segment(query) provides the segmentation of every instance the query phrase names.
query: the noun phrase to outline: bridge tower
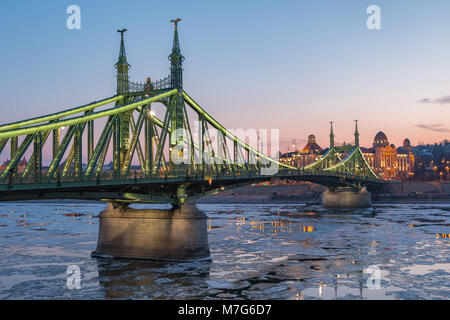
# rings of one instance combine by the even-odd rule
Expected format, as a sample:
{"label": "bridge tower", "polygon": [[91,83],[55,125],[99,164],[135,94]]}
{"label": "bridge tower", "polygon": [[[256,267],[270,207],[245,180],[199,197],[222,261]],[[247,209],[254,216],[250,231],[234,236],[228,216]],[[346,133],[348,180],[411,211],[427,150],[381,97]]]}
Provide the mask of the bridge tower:
{"label": "bridge tower", "polygon": [[[114,147],[113,160],[114,171],[116,175],[120,175],[121,168],[130,146],[130,134],[129,130],[130,126],[130,119],[132,112],[122,114],[115,119],[113,127],[113,143]],[[124,34],[127,30],[126,28],[121,30],[117,30],[121,35],[119,58],[115,66],[117,70],[117,95],[123,95],[129,93],[129,77],[128,72],[130,68],[130,65],[127,61],[124,40]],[[116,102],[116,106],[125,104],[127,102],[122,99]]]}
{"label": "bridge tower", "polygon": [[[345,187],[328,189],[322,195],[322,206],[329,208],[360,208],[369,207],[372,205],[371,198],[371,193],[366,190],[366,188],[359,185],[358,190],[354,190],[354,188]],[[351,154],[343,161],[327,169],[329,170],[342,171],[359,175],[363,174],[369,177],[372,172],[364,158],[359,145],[359,141],[358,120],[354,120],[355,124],[355,130],[354,134],[355,140],[355,147]],[[330,145],[334,143],[334,136],[331,122]]]}
{"label": "bridge tower", "polygon": [[[359,139],[358,122],[358,120],[354,120],[355,124],[355,131],[354,135],[355,139],[355,148],[357,148],[360,153]],[[354,168],[359,171],[363,166],[363,158],[359,157],[354,157]]]}
{"label": "bridge tower", "polygon": [[117,70],[117,94],[119,95],[128,93],[129,89],[129,77],[128,73],[130,66],[127,61],[124,40],[124,34],[128,29],[123,29],[121,30],[117,30],[121,35],[121,39],[119,57],[117,62],[115,66]]}
{"label": "bridge tower", "polygon": [[172,150],[177,150],[178,154],[174,155],[182,159],[183,157],[183,153],[182,149],[174,149],[175,145],[183,145],[183,138],[182,129],[184,129],[184,120],[186,111],[184,102],[183,91],[183,71],[182,64],[185,58],[181,53],[178,34],[178,23],[182,20],[178,18],[170,21],[174,24],[174,33],[172,51],[168,58],[169,58],[171,65],[170,73],[171,79],[171,87],[178,90],[178,94],[170,97],[169,104],[171,119],[170,150],[170,157],[171,165],[173,165],[172,160]]}
{"label": "bridge tower", "polygon": [[358,124],[358,120],[354,120],[355,122],[355,134],[354,132],[355,140],[355,147],[358,147],[359,149],[359,139]]}
{"label": "bridge tower", "polygon": [[330,122],[331,127],[330,130],[330,136],[329,134],[330,140],[330,149],[333,149],[335,146],[335,144],[334,140],[335,136],[333,130],[333,123],[335,122]]}

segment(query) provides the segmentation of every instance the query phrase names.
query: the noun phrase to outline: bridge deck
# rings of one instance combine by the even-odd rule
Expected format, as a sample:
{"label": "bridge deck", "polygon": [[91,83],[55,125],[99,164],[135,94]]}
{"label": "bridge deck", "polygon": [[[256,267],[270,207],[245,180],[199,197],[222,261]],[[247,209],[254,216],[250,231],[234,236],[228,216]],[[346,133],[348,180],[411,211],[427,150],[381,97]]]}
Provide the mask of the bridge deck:
{"label": "bridge deck", "polygon": [[249,171],[216,175],[206,174],[200,174],[186,175],[186,171],[174,172],[167,174],[151,176],[136,173],[120,177],[114,177],[113,173],[103,173],[101,178],[82,179],[69,181],[69,177],[65,177],[67,181],[54,179],[44,179],[40,182],[32,181],[25,183],[12,183],[0,184],[0,201],[9,201],[43,199],[85,199],[96,200],[119,199],[131,202],[173,202],[174,196],[180,187],[190,189],[188,197],[200,197],[215,192],[250,184],[276,180],[284,180],[307,181],[324,185],[330,187],[351,187],[362,182],[370,189],[375,189],[383,185],[383,181],[364,179],[358,176],[326,172],[314,170],[281,170],[275,175],[264,175],[258,170]]}

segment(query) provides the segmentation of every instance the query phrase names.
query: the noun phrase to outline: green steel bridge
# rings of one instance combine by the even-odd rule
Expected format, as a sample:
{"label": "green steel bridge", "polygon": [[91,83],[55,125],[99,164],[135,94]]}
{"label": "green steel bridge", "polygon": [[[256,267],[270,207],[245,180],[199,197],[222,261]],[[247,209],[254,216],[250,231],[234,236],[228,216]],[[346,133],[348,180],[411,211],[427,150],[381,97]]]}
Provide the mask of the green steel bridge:
{"label": "green steel bridge", "polygon": [[[117,93],[113,96],[78,107],[26,120],[0,125],[0,154],[10,159],[0,171],[0,201],[11,201],[41,199],[86,199],[128,204],[133,202],[182,204],[188,199],[200,197],[238,186],[277,179],[288,179],[318,183],[331,189],[344,188],[359,190],[366,186],[370,191],[384,185],[367,163],[359,147],[359,134],[356,122],[355,148],[342,160],[334,145],[334,135],[331,127],[329,151],[318,161],[304,168],[289,166],[261,153],[224,127],[203,109],[183,88],[182,64],[184,59],[180,49],[177,24],[179,20],[175,20],[173,47],[170,56],[170,75],[162,80],[139,83],[130,81],[128,73],[130,67],[125,53],[124,30],[117,30],[121,33],[120,54],[116,64],[117,74]],[[158,118],[152,108],[157,102],[164,106],[164,117]],[[43,152],[44,148],[53,155],[49,166],[43,166]],[[27,154],[30,160],[24,165],[23,159]],[[105,164],[108,157],[112,160],[112,166]],[[213,131],[217,138],[214,144],[211,138]],[[102,130],[95,134],[95,125]]]}

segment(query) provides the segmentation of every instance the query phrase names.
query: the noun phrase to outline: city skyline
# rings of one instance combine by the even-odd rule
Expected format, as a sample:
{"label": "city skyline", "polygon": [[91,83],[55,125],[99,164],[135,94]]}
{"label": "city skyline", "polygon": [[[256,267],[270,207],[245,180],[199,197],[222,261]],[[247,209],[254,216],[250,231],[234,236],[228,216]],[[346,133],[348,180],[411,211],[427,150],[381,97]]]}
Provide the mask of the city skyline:
{"label": "city skyline", "polygon": [[448,252],[450,230],[450,41],[450,0],[398,0],[230,0],[226,1],[86,0],[0,0],[0,71],[0,233],[0,300],[173,300],[162,307],[169,317],[223,318],[228,316],[277,318],[286,309],[274,300],[289,300],[296,312],[308,300],[444,300],[450,298],[450,262]]}
{"label": "city skyline", "polygon": [[[293,149],[301,150],[304,146],[308,144],[308,137],[302,137],[304,138],[296,139],[294,138],[289,141],[282,141],[284,148],[280,148],[280,152],[289,152],[296,151]],[[313,132],[308,135],[313,135],[317,141],[322,141],[323,143],[319,143],[317,144],[324,148],[324,149],[329,148],[329,135],[326,137],[317,137]],[[346,140],[339,140],[335,139],[335,146],[354,145],[354,136]],[[440,144],[450,141],[450,139],[444,139],[444,140],[427,143],[422,141],[418,141],[414,146],[422,146]],[[405,136],[405,138],[397,144],[392,142],[389,143],[397,147],[402,146],[405,139],[411,140],[411,137]],[[359,144],[364,147],[371,148],[373,143],[373,138],[378,133],[383,131],[379,131],[374,134],[372,138],[372,142],[365,144]],[[390,142],[389,133],[385,133],[388,137]]]}
{"label": "city skyline", "polygon": [[[353,136],[353,119],[360,119],[361,145],[369,145],[377,131],[387,132],[391,142],[400,146],[404,138],[409,138],[412,144],[439,142],[449,137],[450,125],[449,90],[446,86],[450,79],[450,66],[446,67],[450,46],[442,40],[450,34],[450,23],[443,18],[450,4],[442,1],[433,8],[424,1],[416,1],[413,7],[405,1],[392,2],[378,1],[382,16],[382,30],[369,31],[366,26],[366,10],[372,1],[349,1],[344,4],[325,1],[318,3],[298,3],[290,0],[280,4],[250,1],[239,5],[239,13],[230,5],[200,1],[188,5],[182,2],[173,5],[135,1],[143,10],[137,10],[115,3],[78,1],[82,14],[81,30],[67,30],[65,23],[68,16],[65,11],[72,2],[63,0],[57,5],[45,3],[26,3],[19,1],[3,1],[0,5],[1,23],[0,34],[6,49],[0,52],[1,69],[9,76],[0,79],[0,94],[3,98],[2,107],[11,106],[9,114],[2,116],[2,124],[57,111],[63,108],[87,103],[95,99],[115,93],[114,64],[117,60],[119,40],[115,29],[127,27],[126,50],[131,67],[130,76],[134,81],[144,81],[148,75],[157,80],[167,75],[169,67],[167,59],[171,45],[169,20],[175,16],[183,18],[180,33],[181,50],[186,58],[184,65],[185,87],[228,128],[280,128],[281,151],[285,151],[295,138],[299,144],[309,134],[315,134],[320,145],[328,144],[328,121],[335,121],[336,141],[352,142]],[[152,13],[144,9],[152,6]],[[150,13],[151,19],[143,18]],[[149,41],[140,41],[147,36]]]}

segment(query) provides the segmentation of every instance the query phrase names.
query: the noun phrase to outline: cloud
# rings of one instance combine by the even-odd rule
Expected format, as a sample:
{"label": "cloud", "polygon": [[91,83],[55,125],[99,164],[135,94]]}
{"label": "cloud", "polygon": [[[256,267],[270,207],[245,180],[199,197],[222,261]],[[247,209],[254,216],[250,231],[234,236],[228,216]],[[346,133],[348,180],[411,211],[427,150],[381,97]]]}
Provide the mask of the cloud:
{"label": "cloud", "polygon": [[448,96],[443,96],[439,98],[433,99],[428,98],[424,98],[418,101],[421,103],[425,103],[442,104],[449,104],[450,102],[450,95],[446,95]]}
{"label": "cloud", "polygon": [[424,129],[431,131],[438,132],[450,132],[450,129],[445,126],[444,124],[432,124],[426,125],[428,124],[419,124],[414,127],[416,127]]}

